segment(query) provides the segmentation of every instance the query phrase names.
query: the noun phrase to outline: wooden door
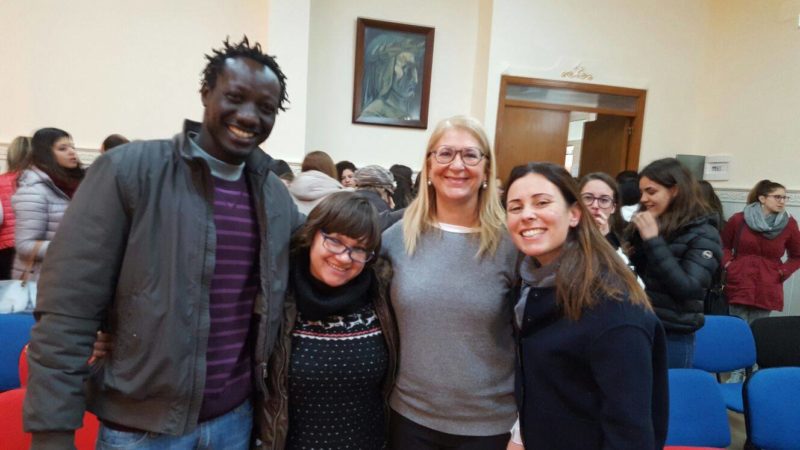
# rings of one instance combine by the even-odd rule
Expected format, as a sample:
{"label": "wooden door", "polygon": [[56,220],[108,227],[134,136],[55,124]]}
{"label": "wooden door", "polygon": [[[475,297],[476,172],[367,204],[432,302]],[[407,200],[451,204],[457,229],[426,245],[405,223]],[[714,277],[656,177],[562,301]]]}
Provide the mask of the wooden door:
{"label": "wooden door", "polygon": [[497,162],[497,176],[505,182],[512,168],[532,161],[551,162],[563,165],[565,160],[566,145],[568,137],[569,119],[569,111],[550,110],[511,106],[506,106],[503,110],[501,119],[502,129],[498,128],[498,137],[496,150]]}
{"label": "wooden door", "polygon": [[580,176],[593,172],[605,172],[613,177],[621,171],[625,170],[628,157],[629,143],[631,128],[631,121],[630,117],[607,115],[598,115],[596,121],[585,122],[581,150],[579,172]]}

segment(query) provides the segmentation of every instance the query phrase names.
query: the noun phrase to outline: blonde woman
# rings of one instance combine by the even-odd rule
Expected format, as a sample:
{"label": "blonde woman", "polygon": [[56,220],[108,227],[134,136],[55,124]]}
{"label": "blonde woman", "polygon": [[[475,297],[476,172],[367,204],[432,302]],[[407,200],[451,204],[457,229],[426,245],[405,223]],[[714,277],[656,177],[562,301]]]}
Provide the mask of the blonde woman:
{"label": "blonde woman", "polygon": [[505,231],[504,214],[496,192],[495,159],[482,126],[473,118],[459,116],[440,121],[430,137],[420,174],[421,191],[407,209],[403,220],[383,233],[384,252],[393,265],[394,273],[391,285],[391,302],[397,317],[400,339],[399,369],[394,391],[390,398],[390,447],[396,449],[505,449],[516,414],[513,392],[514,364],[514,344],[512,336],[512,308],[507,296],[515,278],[514,268],[517,252]]}

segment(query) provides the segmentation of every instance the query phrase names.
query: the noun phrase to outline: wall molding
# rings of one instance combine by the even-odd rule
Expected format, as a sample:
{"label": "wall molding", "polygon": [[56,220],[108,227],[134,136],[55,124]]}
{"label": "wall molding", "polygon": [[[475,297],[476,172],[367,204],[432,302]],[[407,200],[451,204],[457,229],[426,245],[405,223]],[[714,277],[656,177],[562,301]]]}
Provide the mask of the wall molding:
{"label": "wall molding", "polygon": [[[750,189],[732,188],[715,188],[715,192],[720,199],[722,203],[729,203],[746,204],[746,199]],[[787,207],[800,207],[800,191],[787,190],[787,195],[790,196],[790,200],[786,204]]]}

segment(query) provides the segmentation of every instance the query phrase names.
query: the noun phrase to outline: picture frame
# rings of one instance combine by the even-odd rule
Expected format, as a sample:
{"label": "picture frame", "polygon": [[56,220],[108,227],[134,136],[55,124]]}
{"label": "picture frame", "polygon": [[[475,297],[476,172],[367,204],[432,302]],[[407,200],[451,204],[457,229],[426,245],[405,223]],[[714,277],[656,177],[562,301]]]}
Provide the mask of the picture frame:
{"label": "picture frame", "polygon": [[357,21],[355,66],[352,123],[427,129],[434,38],[435,28],[369,19],[359,17]]}

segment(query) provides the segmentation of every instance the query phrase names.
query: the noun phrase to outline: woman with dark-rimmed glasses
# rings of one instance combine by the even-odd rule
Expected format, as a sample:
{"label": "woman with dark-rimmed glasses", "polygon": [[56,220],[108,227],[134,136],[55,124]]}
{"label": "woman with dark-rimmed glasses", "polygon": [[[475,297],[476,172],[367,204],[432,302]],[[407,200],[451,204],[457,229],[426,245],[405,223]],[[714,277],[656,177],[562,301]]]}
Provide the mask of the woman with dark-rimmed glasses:
{"label": "woman with dark-rimmed glasses", "polygon": [[305,224],[296,234],[292,242],[292,264],[284,312],[284,326],[272,356],[266,382],[270,398],[264,409],[268,423],[274,424],[269,433],[275,438],[266,448],[290,449],[323,448],[380,450],[386,447],[387,399],[393,385],[397,356],[397,337],[394,320],[388,302],[387,284],[391,273],[387,263],[377,257],[381,242],[381,231],[377,213],[366,197],[352,191],[330,194],[312,210]]}
{"label": "woman with dark-rimmed glasses", "polygon": [[391,300],[398,322],[401,355],[396,385],[390,400],[391,411],[389,444],[393,449],[505,449],[517,414],[513,396],[514,353],[511,304],[507,297],[515,277],[514,268],[517,252],[505,231],[503,211],[497,196],[494,156],[482,127],[474,118],[458,116],[440,121],[430,137],[419,176],[420,192],[406,210],[403,220],[385,231],[383,237],[384,252],[392,264]]}
{"label": "woman with dark-rimmed glasses", "polygon": [[[723,264],[727,271],[725,293],[729,301],[731,313],[751,322],[758,318],[769,316],[770,311],[783,311],[783,284],[800,266],[800,232],[797,221],[784,209],[789,198],[783,185],[769,180],[761,180],[751,191],[747,205],[742,212],[734,214],[729,220],[721,233],[724,252]],[[783,254],[788,254],[787,261],[782,261]]]}
{"label": "woman with dark-rimmed glasses", "polygon": [[618,206],[619,198],[617,183],[610,175],[602,172],[594,172],[584,175],[581,179],[579,185],[581,200],[590,212],[595,223],[601,233],[615,249],[619,249],[623,222]]}

